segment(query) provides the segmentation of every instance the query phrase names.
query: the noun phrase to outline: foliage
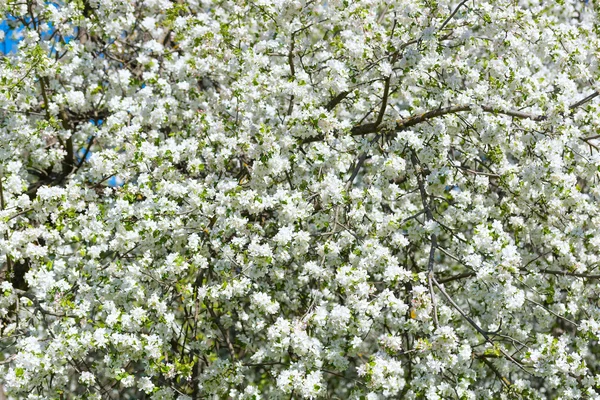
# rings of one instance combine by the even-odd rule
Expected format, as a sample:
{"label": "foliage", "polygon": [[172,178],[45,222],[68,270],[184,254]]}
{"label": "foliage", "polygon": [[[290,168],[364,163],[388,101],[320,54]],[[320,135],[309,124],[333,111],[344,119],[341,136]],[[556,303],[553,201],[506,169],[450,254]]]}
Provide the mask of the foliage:
{"label": "foliage", "polygon": [[1,0],[0,10],[22,36],[17,51],[4,56],[0,64],[0,382],[11,397],[26,399],[118,399],[284,398],[377,399],[600,398],[600,310],[598,303],[600,250],[599,53],[600,22],[591,3],[578,1],[316,0],[143,0]]}

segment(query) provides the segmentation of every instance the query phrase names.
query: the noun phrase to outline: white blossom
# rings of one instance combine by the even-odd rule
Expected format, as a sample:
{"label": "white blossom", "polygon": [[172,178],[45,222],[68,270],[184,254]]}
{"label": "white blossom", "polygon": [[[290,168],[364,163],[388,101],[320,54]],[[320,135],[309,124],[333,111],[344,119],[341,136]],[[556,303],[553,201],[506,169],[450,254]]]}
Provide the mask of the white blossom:
{"label": "white blossom", "polygon": [[383,399],[388,398],[598,398],[600,311],[596,303],[600,256],[599,113],[598,10],[588,1],[485,0],[480,2],[383,0],[254,1],[87,0],[80,2],[0,2],[8,29],[0,32],[8,51],[0,64],[0,384],[8,398],[242,398],[246,399],[317,398]]}

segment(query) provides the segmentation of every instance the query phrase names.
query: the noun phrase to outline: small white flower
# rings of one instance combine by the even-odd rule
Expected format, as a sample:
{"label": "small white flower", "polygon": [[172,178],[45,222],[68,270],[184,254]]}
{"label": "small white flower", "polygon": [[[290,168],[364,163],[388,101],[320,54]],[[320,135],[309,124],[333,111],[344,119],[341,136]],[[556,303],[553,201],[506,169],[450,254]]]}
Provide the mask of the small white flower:
{"label": "small white flower", "polygon": [[90,386],[94,384],[96,379],[95,378],[94,374],[91,374],[93,373],[87,371],[83,371],[80,375],[79,380],[79,382],[86,386]]}
{"label": "small white flower", "polygon": [[155,387],[155,386],[150,379],[151,378],[145,377],[143,377],[138,380],[138,385],[136,386],[140,389],[139,390],[143,391],[147,394],[151,393]]}

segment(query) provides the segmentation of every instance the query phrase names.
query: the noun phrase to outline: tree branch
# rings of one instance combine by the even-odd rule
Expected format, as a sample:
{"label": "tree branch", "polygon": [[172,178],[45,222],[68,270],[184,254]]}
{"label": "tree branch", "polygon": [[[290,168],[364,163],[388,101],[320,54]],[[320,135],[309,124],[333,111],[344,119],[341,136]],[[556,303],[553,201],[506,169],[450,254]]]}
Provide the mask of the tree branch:
{"label": "tree branch", "polygon": [[[0,207],[3,212],[5,208],[5,206],[4,193],[2,180],[3,176],[0,175]],[[10,258],[10,256],[7,252],[6,257],[7,275],[10,276],[10,274],[14,272],[13,271],[12,262]],[[5,232],[4,239],[8,242],[9,239],[8,232],[9,231]]]}
{"label": "tree branch", "polygon": [[558,314],[541,304],[537,302],[526,297],[525,300],[526,300],[539,307],[543,309],[556,317],[565,321],[573,325],[576,329],[578,328],[578,324],[575,322],[569,319]]}
{"label": "tree branch", "polygon": [[[295,34],[292,34],[290,48],[288,54],[288,62],[290,70],[290,74],[293,79],[295,79],[295,68],[293,58],[293,54],[295,46]],[[295,98],[293,94],[291,94],[288,107],[287,114],[288,116],[292,114],[293,111],[294,99]]]}
{"label": "tree branch", "polygon": [[[476,107],[472,105],[459,105],[441,108],[410,117],[397,121],[396,126],[392,129],[385,132],[385,136],[390,136],[411,127],[438,117],[472,110]],[[521,119],[529,119],[538,122],[548,119],[546,115],[538,115],[515,110],[503,110],[490,106],[485,105],[480,107],[487,113],[499,114]],[[381,131],[380,126],[382,121],[383,115],[380,111],[377,122],[358,125],[352,128],[349,133],[353,136],[362,136]],[[325,106],[328,110],[332,109],[347,96],[348,92],[341,92]],[[568,107],[572,110],[591,100],[600,95],[599,91],[592,94]],[[319,135],[314,137],[305,139],[301,142],[304,144],[323,140],[323,136]],[[384,103],[381,104],[384,110],[388,99],[384,97]],[[386,85],[389,91],[389,84],[386,79]],[[595,137],[590,137],[583,140],[589,140]]]}
{"label": "tree branch", "polygon": [[[74,165],[74,158],[73,135],[72,131],[71,134],[66,141],[64,145],[66,152],[65,156],[62,162],[63,168],[61,176],[58,181],[62,181],[66,177],[73,171]],[[72,130],[69,124],[69,117],[67,113],[64,109],[61,109],[60,114],[61,116],[63,129],[70,131]]]}
{"label": "tree branch", "polygon": [[[447,300],[461,315],[477,332],[481,334],[488,343],[494,345],[494,343],[489,336],[494,334],[494,332],[485,331],[474,322],[454,301],[441,285],[437,281],[435,278],[432,278],[433,284],[437,287]],[[524,368],[523,365],[516,360],[502,349],[498,348],[501,353],[523,371],[531,376],[531,373]]]}
{"label": "tree branch", "polygon": [[[348,191],[352,185],[354,180],[358,174],[368,156],[368,151],[364,151],[359,158],[359,159],[346,185],[346,190]],[[369,147],[371,145],[378,140],[379,140],[380,135],[378,135],[369,143]]]}
{"label": "tree branch", "polygon": [[583,278],[588,279],[600,279],[600,275],[596,274],[589,275],[584,273],[579,273],[563,271],[560,271],[544,269],[543,270],[539,270],[538,272],[546,274],[548,274],[560,276],[571,276]]}
{"label": "tree branch", "polygon": [[[431,242],[428,261],[428,283],[433,312],[433,319],[434,325],[437,329],[439,325],[437,314],[437,305],[432,282],[434,279],[434,269],[435,253],[437,246],[437,235],[433,232],[430,237],[430,242]],[[415,169],[420,194],[423,207],[425,212],[426,218],[429,221],[433,221],[433,215],[431,209],[431,200],[428,196],[425,188],[422,173],[422,168],[420,163],[414,150],[411,153],[411,160]]]}
{"label": "tree branch", "polygon": [[46,118],[49,123],[51,118],[49,111],[49,99],[47,93],[46,86],[45,77],[38,77],[39,79],[42,95],[44,102],[44,109]]}
{"label": "tree branch", "polygon": [[474,354],[475,357],[479,360],[486,364],[499,379],[501,382],[506,388],[510,388],[512,384],[508,379],[501,374],[501,373],[496,367],[490,360],[488,360],[486,356],[482,354]]}
{"label": "tree branch", "polygon": [[95,136],[92,136],[89,141],[88,146],[87,146],[83,155],[81,159],[73,172],[74,173],[75,173],[81,168],[88,156],[91,148],[95,139]]}
{"label": "tree branch", "polygon": [[463,0],[462,2],[457,5],[457,6],[447,19],[443,22],[442,26],[440,27],[438,31],[442,31],[445,27],[454,17],[462,6],[468,2],[468,0]]}
{"label": "tree branch", "polygon": [[573,110],[590,101],[600,95],[600,92],[596,91],[595,92],[583,99],[569,106],[569,110]]}
{"label": "tree branch", "polygon": [[215,324],[218,328],[221,333],[233,360],[237,359],[234,347],[230,339],[229,334],[220,322],[220,317],[216,315],[213,309],[205,303],[206,307],[210,314]]}
{"label": "tree branch", "polygon": [[351,91],[342,91],[336,96],[326,104],[325,108],[328,112],[329,111],[333,110],[337,105],[347,97],[350,92]]}
{"label": "tree branch", "polygon": [[361,136],[377,132],[378,128],[377,124],[373,123],[367,123],[357,126],[353,127],[350,132],[352,136]]}
{"label": "tree branch", "polygon": [[445,278],[440,279],[437,281],[441,284],[450,282],[473,276],[477,275],[476,274],[475,272],[466,272],[464,273],[463,273]]}
{"label": "tree branch", "polygon": [[[386,132],[386,135],[393,135],[408,128],[438,117],[472,110],[475,106],[467,105],[453,106],[436,109],[398,121],[396,125],[390,132]],[[501,114],[521,119],[530,119],[536,121],[542,121],[548,118],[543,115],[536,115],[514,110],[501,110],[488,106],[482,106],[483,111],[489,113]],[[358,136],[374,133],[378,131],[378,125],[374,123],[367,123],[355,127],[351,129],[351,135]]]}
{"label": "tree branch", "polygon": [[383,116],[384,116],[387,106],[388,99],[390,87],[391,76],[388,76],[385,80],[384,92],[380,109],[377,120],[376,121],[374,125],[379,126],[383,120]]}
{"label": "tree branch", "polygon": [[[377,130],[383,119],[387,106],[388,99],[389,95],[390,87],[391,76],[388,76],[385,81],[384,91],[382,99],[382,103],[380,108],[376,122],[369,124],[365,124]],[[361,154],[361,155],[353,172],[347,184],[346,188],[348,191],[351,186],[354,180],[368,156],[368,152],[366,151]],[[377,142],[381,136],[376,134],[376,137],[372,140],[370,144]]]}

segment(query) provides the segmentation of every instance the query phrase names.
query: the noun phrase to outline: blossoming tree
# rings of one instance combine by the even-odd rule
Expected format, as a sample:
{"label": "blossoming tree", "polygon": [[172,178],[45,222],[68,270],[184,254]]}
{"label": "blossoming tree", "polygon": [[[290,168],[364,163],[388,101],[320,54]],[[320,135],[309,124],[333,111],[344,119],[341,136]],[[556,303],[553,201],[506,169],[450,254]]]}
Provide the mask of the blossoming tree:
{"label": "blossoming tree", "polygon": [[8,396],[26,399],[102,399],[305,398],[356,399],[411,398],[600,398],[600,206],[599,22],[593,5],[583,1],[486,0],[326,0],[176,0],[1,0],[0,11],[23,36],[17,51],[1,58],[0,77],[0,382]]}

